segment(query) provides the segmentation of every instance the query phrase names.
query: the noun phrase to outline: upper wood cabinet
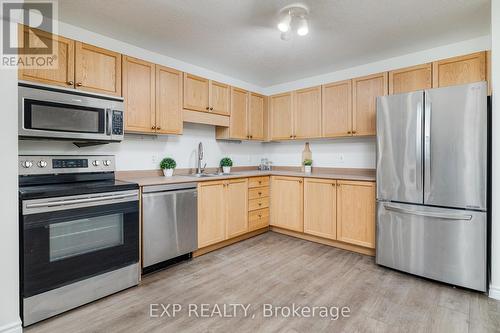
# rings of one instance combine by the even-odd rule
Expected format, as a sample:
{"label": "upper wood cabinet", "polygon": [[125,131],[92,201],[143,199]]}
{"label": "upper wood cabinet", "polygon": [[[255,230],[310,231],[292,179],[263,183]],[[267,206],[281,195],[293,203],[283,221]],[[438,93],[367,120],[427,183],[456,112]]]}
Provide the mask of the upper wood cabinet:
{"label": "upper wood cabinet", "polygon": [[310,179],[304,179],[304,233],[335,240],[336,238],[336,224],[337,214],[336,210],[337,200],[336,196],[337,186],[336,180],[318,179],[308,178]]}
{"label": "upper wood cabinet", "polygon": [[401,69],[395,70],[389,72],[389,94],[396,94],[410,92],[432,88],[432,66],[431,62],[426,64],[420,65]]}
{"label": "upper wood cabinet", "polygon": [[287,92],[289,93],[285,93],[272,96],[269,97],[270,127],[270,139],[275,140],[292,139],[294,134],[293,131],[293,109],[292,92]]}
{"label": "upper wood cabinet", "polygon": [[156,133],[156,121],[155,114],[156,110],[155,99],[156,90],[155,89],[155,65],[146,61],[126,56],[123,59],[123,92],[125,104],[125,131],[133,132],[152,133]]}
{"label": "upper wood cabinet", "polygon": [[[19,66],[18,75],[20,80],[25,80],[37,82],[45,84],[60,86],[70,88],[74,87],[75,81],[74,73],[75,67],[75,42],[70,39],[55,35],[36,29],[38,38],[33,37],[29,39],[48,45],[52,43],[56,44],[57,52],[57,56],[54,69],[34,69],[27,67]],[[29,27],[23,25],[19,25],[19,31],[18,35],[19,41],[19,45],[25,45],[24,41],[28,39],[28,35],[33,33]],[[33,46],[37,46],[36,42]]]}
{"label": "upper wood cabinet", "polygon": [[101,93],[109,95],[122,96],[122,87],[121,83],[122,75],[122,58],[121,54],[80,42],[76,42],[75,47],[75,83],[76,89],[92,92]]}
{"label": "upper wood cabinet", "polygon": [[249,93],[248,119],[248,133],[249,139],[254,140],[265,140],[265,132],[264,128],[265,120],[265,96],[259,94],[253,93]]}
{"label": "upper wood cabinet", "polygon": [[248,218],[248,178],[238,179],[226,181],[225,198],[227,208],[226,209],[226,237],[227,239],[238,236],[249,231]]}
{"label": "upper wood cabinet", "polygon": [[230,115],[230,87],[229,85],[210,80],[209,87],[210,92],[209,105],[209,111],[215,113],[223,115]]}
{"label": "upper wood cabinet", "polygon": [[483,51],[463,56],[455,57],[434,62],[433,65],[433,87],[436,88],[469,83],[481,81],[485,81],[487,78],[486,51]]}
{"label": "upper wood cabinet", "polygon": [[184,73],[184,89],[183,108],[196,111],[209,111],[209,80],[204,78],[193,75],[188,73]]}
{"label": "upper wood cabinet", "polygon": [[353,90],[353,114],[352,118],[353,124],[352,134],[356,136],[376,135],[376,98],[379,96],[387,95],[388,91],[388,74],[386,72],[354,79],[352,80]]}
{"label": "upper wood cabinet", "polygon": [[198,185],[198,247],[200,248],[226,240],[226,221],[227,217],[226,204],[226,194],[225,196],[226,184],[224,181],[211,181],[207,182],[200,182]]}
{"label": "upper wood cabinet", "polygon": [[248,139],[248,130],[247,126],[248,122],[248,105],[249,95],[247,91],[237,88],[231,86],[231,110],[229,132],[230,132],[229,137],[233,139]]}
{"label": "upper wood cabinet", "polygon": [[352,244],[375,249],[375,183],[371,182],[349,181],[339,181],[337,189],[337,240]]}
{"label": "upper wood cabinet", "polygon": [[294,91],[293,96],[294,99],[293,104],[293,121],[294,127],[293,134],[294,138],[314,138],[321,137],[322,120],[321,93],[321,86],[320,86]]}
{"label": "upper wood cabinet", "polygon": [[271,225],[295,231],[302,232],[304,228],[303,217],[303,178],[294,177],[272,176],[271,179],[271,198],[270,209],[271,219],[270,223]]}
{"label": "upper wood cabinet", "polygon": [[182,108],[182,91],[183,73],[177,70],[162,66],[156,64],[156,112],[155,116],[156,122],[156,132],[160,134],[181,134],[183,129]]}
{"label": "upper wood cabinet", "polygon": [[322,137],[329,137],[350,136],[352,133],[352,84],[351,80],[346,80],[344,81],[332,83],[322,86]]}

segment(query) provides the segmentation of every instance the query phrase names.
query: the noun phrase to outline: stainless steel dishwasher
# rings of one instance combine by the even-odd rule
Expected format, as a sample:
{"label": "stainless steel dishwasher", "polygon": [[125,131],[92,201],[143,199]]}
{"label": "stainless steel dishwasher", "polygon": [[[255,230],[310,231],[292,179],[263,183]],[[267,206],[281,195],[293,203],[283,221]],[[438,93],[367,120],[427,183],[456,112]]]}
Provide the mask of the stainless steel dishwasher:
{"label": "stainless steel dishwasher", "polygon": [[180,184],[145,186],[143,190],[142,198],[143,212],[143,272],[148,272],[166,265],[173,259],[185,255],[190,255],[193,251],[197,249],[197,187],[196,183],[184,183]]}

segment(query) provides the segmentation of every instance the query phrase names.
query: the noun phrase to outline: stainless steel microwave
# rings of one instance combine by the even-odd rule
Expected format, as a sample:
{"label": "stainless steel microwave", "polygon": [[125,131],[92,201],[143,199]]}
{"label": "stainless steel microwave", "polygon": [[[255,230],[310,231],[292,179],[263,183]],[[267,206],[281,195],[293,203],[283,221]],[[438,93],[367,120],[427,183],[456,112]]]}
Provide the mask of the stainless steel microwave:
{"label": "stainless steel microwave", "polygon": [[51,86],[34,84],[20,81],[18,85],[19,138],[41,138],[67,140],[71,140],[79,142],[118,142],[123,140],[124,126],[124,105],[123,98],[94,94],[63,88],[55,88]]}

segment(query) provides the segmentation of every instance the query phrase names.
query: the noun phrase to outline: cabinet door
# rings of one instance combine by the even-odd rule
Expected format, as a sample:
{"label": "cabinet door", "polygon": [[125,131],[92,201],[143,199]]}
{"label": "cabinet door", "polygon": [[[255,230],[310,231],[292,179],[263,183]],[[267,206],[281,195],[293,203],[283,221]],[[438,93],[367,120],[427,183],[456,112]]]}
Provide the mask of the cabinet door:
{"label": "cabinet door", "polygon": [[76,89],[110,95],[122,96],[122,87],[121,83],[122,75],[121,71],[122,67],[122,58],[121,54],[80,42],[76,42],[75,47],[75,81]]}
{"label": "cabinet door", "polygon": [[375,183],[371,182],[338,181],[337,192],[337,239],[344,242],[366,247],[371,248],[375,248]]}
{"label": "cabinet door", "polygon": [[337,203],[336,198],[336,180],[314,179],[304,179],[304,233],[335,240],[336,238],[336,207]]}
{"label": "cabinet door", "polygon": [[376,98],[379,96],[387,95],[388,89],[388,75],[385,71],[384,73],[376,74],[364,77],[353,79],[353,135],[359,136],[376,134]]}
{"label": "cabinet door", "polygon": [[286,93],[282,94],[276,95],[270,97],[270,110],[271,130],[270,132],[271,140],[293,139],[292,107],[292,93]]}
{"label": "cabinet door", "polygon": [[248,179],[237,179],[228,181],[226,185],[226,215],[227,213],[226,222],[226,238],[229,239],[248,232]]}
{"label": "cabinet door", "polygon": [[443,87],[463,84],[481,81],[485,81],[487,77],[486,70],[486,52],[484,51],[463,56],[455,57],[434,62],[433,65],[433,88]]}
{"label": "cabinet door", "polygon": [[235,139],[247,139],[247,119],[248,97],[248,92],[239,88],[231,87],[231,104],[230,127],[230,138]]}
{"label": "cabinet door", "polygon": [[225,182],[219,181],[213,182],[203,182],[198,184],[198,247],[200,248],[217,243],[226,239],[226,225]]}
{"label": "cabinet door", "polygon": [[264,101],[265,97],[254,93],[250,93],[249,101],[248,118],[248,134],[252,140],[264,140]]}
{"label": "cabinet door", "polygon": [[45,84],[61,86],[69,88],[74,88],[74,76],[75,42],[70,39],[48,33],[37,29],[32,29],[37,31],[37,37],[28,26],[19,25],[19,45],[24,45],[24,41],[34,42],[33,47],[48,45],[52,42],[57,50],[57,57],[54,64],[54,69],[39,69],[20,66],[18,72],[19,80],[24,80],[37,82]]}
{"label": "cabinet door", "polygon": [[271,221],[271,225],[295,231],[302,232],[304,227],[303,218],[303,178],[274,176],[271,179]]}
{"label": "cabinet door", "polygon": [[204,78],[193,75],[192,74],[184,73],[184,89],[183,108],[191,110],[209,112],[209,80]]}
{"label": "cabinet door", "polygon": [[182,72],[166,67],[156,65],[156,132],[162,134],[181,134],[183,129],[182,114]]}
{"label": "cabinet door", "polygon": [[351,80],[343,81],[329,84],[322,86],[322,133],[323,137],[329,137],[350,136],[352,131],[352,84]]}
{"label": "cabinet door", "polygon": [[396,70],[394,70],[389,72],[389,94],[395,94],[411,92],[419,90],[423,90],[432,88],[432,64],[430,63],[420,65]]}
{"label": "cabinet door", "polygon": [[125,130],[131,132],[154,133],[156,128],[155,111],[155,65],[145,61],[126,56],[123,58],[123,91],[125,106]]}
{"label": "cabinet door", "polygon": [[230,115],[230,86],[226,84],[221,83],[214,81],[210,81],[210,107],[209,111],[219,114],[226,115]]}
{"label": "cabinet door", "polygon": [[321,109],[321,86],[303,89],[294,92],[294,101],[293,105],[294,115],[294,138],[314,138],[321,137],[321,124],[322,120]]}

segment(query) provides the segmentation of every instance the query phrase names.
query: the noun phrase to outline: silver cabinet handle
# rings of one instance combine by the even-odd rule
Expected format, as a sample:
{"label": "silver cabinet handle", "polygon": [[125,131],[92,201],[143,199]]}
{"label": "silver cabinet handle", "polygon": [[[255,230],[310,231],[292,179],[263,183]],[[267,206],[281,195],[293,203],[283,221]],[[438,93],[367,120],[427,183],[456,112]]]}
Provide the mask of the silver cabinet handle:
{"label": "silver cabinet handle", "polygon": [[389,211],[419,216],[439,218],[443,219],[454,220],[462,220],[469,221],[472,219],[472,215],[460,214],[450,214],[433,212],[429,212],[413,210],[390,205],[388,204],[384,204],[384,208]]}
{"label": "silver cabinet handle", "polygon": [[25,208],[53,207],[56,206],[66,206],[75,204],[86,203],[97,202],[120,199],[131,197],[138,197],[137,193],[129,193],[127,194],[120,194],[108,196],[93,197],[89,198],[73,199],[58,201],[53,201],[37,203],[27,204]]}

